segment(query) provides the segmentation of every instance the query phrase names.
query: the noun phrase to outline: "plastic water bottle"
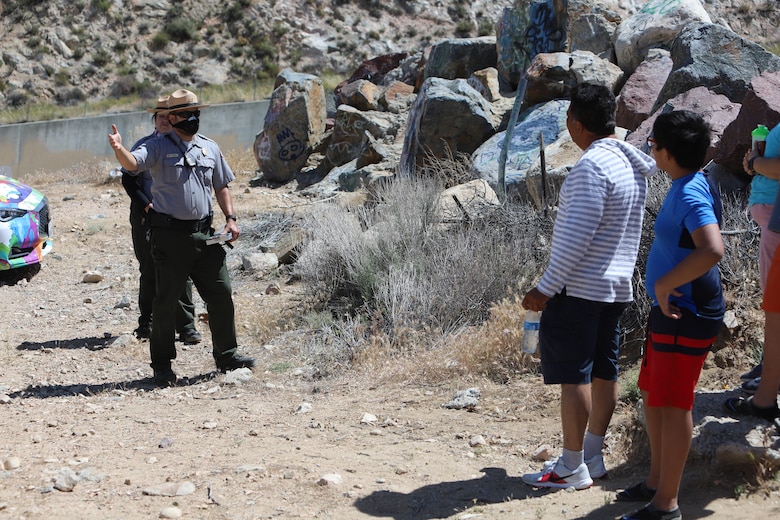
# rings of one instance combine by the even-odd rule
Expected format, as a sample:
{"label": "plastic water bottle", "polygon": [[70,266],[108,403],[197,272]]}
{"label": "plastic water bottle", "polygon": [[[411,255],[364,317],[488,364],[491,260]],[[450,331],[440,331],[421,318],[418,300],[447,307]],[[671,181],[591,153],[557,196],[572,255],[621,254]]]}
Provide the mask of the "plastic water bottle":
{"label": "plastic water bottle", "polygon": [[769,131],[768,127],[759,124],[751,133],[751,145],[752,149],[757,150],[760,156],[763,156],[765,151],[766,141]]}
{"label": "plastic water bottle", "polygon": [[534,354],[538,348],[539,338],[539,331],[541,312],[528,310],[525,315],[523,326],[523,333],[521,347],[522,351],[528,354]]}

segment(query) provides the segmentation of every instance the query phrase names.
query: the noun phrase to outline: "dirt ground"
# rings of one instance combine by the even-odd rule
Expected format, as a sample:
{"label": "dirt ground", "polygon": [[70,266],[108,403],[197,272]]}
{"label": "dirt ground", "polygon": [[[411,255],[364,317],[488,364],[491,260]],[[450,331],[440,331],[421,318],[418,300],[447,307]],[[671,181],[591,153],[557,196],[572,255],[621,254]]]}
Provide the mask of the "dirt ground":
{"label": "dirt ground", "polygon": [[[119,184],[85,185],[73,180],[36,184],[49,198],[55,223],[55,250],[30,280],[5,277],[0,285],[0,460],[0,519],[149,519],[157,517],[232,520],[278,518],[503,519],[617,518],[635,505],[613,502],[614,492],[639,480],[647,469],[646,463],[618,448],[630,430],[632,409],[619,407],[608,443],[615,447],[606,459],[610,477],[581,492],[535,490],[521,483],[521,474],[541,468],[530,457],[539,446],[547,444],[556,455],[561,445],[557,388],[543,388],[536,376],[501,384],[453,381],[444,385],[425,385],[358,371],[316,381],[273,341],[260,341],[245,316],[264,306],[269,313],[295,312],[302,289],[295,284],[279,283],[281,295],[265,294],[272,279],[240,273],[240,246],[230,252],[241,351],[258,359],[251,380],[236,383],[214,370],[207,324],[198,323],[205,342],[189,348],[179,344],[174,368],[182,380],[176,387],[159,389],[151,385],[147,343],[131,336],[137,320],[137,268],[130,244],[128,201]],[[769,485],[745,494],[750,475],[690,464],[680,497],[685,519],[720,518],[738,519],[780,518],[780,495]],[[286,189],[249,187],[250,174],[241,174],[232,189],[240,224],[246,225],[261,208],[283,208],[308,203]],[[458,390],[477,386],[481,392],[479,405],[471,411],[444,408]],[[84,274],[93,270],[102,274],[101,282],[84,283]],[[738,370],[726,375],[734,381]]]}

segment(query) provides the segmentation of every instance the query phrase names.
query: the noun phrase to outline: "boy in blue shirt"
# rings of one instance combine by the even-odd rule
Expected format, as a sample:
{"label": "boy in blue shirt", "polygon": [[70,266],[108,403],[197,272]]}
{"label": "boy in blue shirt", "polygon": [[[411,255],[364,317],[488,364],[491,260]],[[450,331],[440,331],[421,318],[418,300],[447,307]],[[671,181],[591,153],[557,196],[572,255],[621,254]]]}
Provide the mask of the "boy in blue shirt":
{"label": "boy in blue shirt", "polygon": [[672,111],[659,116],[654,123],[652,136],[648,141],[659,169],[667,172],[673,182],[655,221],[655,238],[647,261],[646,288],[653,302],[649,318],[647,343],[638,382],[643,397],[651,455],[650,472],[645,481],[618,493],[618,500],[650,501],[645,507],[622,517],[626,520],[677,520],[682,518],[678,504],[679,488],[692,437],[694,390],[706,357],[721,328],[725,307],[718,264],[725,251],[720,232],[721,208],[718,192],[700,170],[710,143],[710,129],[701,116],[689,111]]}

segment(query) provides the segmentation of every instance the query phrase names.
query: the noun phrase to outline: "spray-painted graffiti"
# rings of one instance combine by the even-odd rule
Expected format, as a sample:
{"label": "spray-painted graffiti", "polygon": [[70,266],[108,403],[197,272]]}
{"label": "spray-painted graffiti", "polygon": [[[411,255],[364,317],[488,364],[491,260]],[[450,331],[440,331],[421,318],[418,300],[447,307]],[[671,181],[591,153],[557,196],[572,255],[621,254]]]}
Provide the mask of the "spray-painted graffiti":
{"label": "spray-painted graffiti", "polygon": [[683,0],[651,0],[640,9],[639,13],[652,14],[666,14],[681,6]]}
{"label": "spray-painted graffiti", "polygon": [[[506,164],[506,173],[507,179],[519,174],[524,178],[525,172],[539,156],[539,133],[543,135],[544,143],[553,143],[558,139],[566,127],[566,113],[568,109],[569,100],[554,100],[533,108],[523,114],[521,120],[516,124],[509,143]],[[505,132],[497,134],[483,144],[471,157],[475,169],[485,178],[496,179],[497,164],[500,159],[501,150],[504,145]]]}
{"label": "spray-painted graffiti", "polygon": [[271,154],[271,142],[267,134],[263,132],[259,139],[259,141],[256,146],[256,155],[259,160],[266,160],[270,158]]}
{"label": "spray-painted graffiti", "polygon": [[278,154],[279,159],[283,161],[293,161],[302,155],[305,149],[303,143],[295,137],[294,133],[288,128],[278,133],[276,137],[280,147]]}
{"label": "spray-painted graffiti", "polygon": [[499,23],[497,35],[499,70],[504,80],[514,87],[534,56],[539,53],[564,51],[566,47],[566,35],[567,13],[565,0],[532,0],[526,5],[506,9]]}

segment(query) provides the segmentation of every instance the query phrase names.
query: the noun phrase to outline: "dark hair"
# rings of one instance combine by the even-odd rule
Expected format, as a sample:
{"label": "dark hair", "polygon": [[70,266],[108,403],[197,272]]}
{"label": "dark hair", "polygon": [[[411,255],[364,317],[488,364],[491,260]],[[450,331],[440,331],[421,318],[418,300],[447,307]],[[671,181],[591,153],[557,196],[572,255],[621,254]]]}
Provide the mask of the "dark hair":
{"label": "dark hair", "polygon": [[653,127],[653,136],[657,149],[666,149],[675,160],[679,166],[688,170],[699,170],[704,163],[705,157],[711,141],[710,136],[710,127],[699,114],[685,109],[663,113],[656,118]]}
{"label": "dark hair", "polygon": [[580,83],[571,90],[570,114],[572,118],[578,121],[589,131],[597,135],[602,136],[613,134],[615,130],[615,124],[616,101],[613,92],[606,86],[587,83]]}

